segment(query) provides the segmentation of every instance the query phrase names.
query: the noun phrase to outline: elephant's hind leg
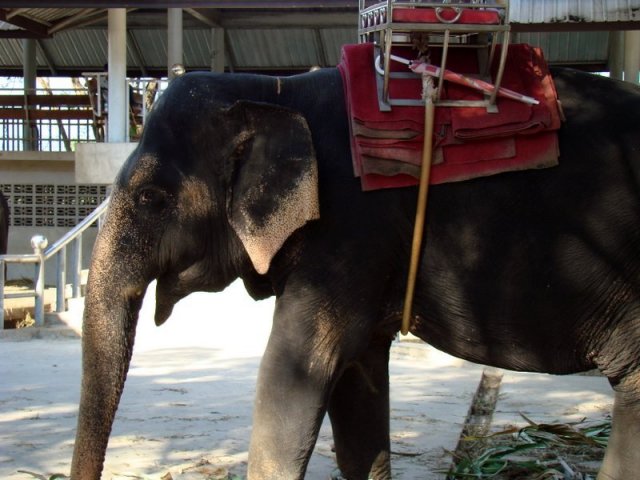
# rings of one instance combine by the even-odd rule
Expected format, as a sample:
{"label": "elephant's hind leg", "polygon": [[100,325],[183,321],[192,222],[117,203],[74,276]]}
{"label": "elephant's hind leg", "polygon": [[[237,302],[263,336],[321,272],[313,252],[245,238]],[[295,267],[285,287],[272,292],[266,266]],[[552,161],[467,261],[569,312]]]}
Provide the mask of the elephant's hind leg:
{"label": "elephant's hind leg", "polygon": [[597,480],[623,480],[637,478],[640,471],[640,372],[636,372],[631,378],[627,377],[626,381],[620,385],[616,389],[612,418],[612,429],[604,460]]}
{"label": "elephant's hind leg", "polygon": [[328,410],[332,425],[337,461],[343,477],[349,480],[365,480],[369,478],[376,480],[391,480],[389,426],[389,390],[388,367],[390,340],[381,338],[373,341],[366,352],[355,362],[348,367],[338,381],[331,395]]}

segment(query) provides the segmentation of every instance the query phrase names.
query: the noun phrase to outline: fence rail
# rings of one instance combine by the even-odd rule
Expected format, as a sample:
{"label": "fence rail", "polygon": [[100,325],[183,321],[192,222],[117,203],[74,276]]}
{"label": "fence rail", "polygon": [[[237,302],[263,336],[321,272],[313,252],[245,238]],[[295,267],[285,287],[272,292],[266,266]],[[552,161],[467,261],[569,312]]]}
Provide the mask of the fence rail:
{"label": "fence rail", "polygon": [[1,138],[0,149],[4,151],[73,151],[76,142],[96,142],[96,129],[97,125],[90,97],[86,89],[51,89],[47,88],[18,93],[14,90],[0,90],[0,126]]}
{"label": "fence rail", "polygon": [[[35,304],[35,321],[37,326],[44,326],[44,315],[45,267],[48,260],[56,257],[56,312],[62,312],[66,310],[65,292],[67,283],[66,261],[67,247],[72,243],[71,276],[72,298],[79,298],[81,294],[82,248],[82,234],[94,223],[98,221],[107,210],[109,197],[82,221],[56,242],[47,248],[48,244],[47,239],[41,235],[36,235],[30,239],[34,254],[14,254],[0,255],[0,329],[4,328],[4,307],[5,299],[12,298],[33,297]],[[5,292],[5,267],[7,263],[35,264],[34,288],[25,292],[9,293]]]}
{"label": "fence rail", "polygon": [[[106,90],[100,88],[100,84],[106,85],[105,73],[88,73],[83,85],[76,82],[76,88],[55,89],[48,87],[25,91],[14,89],[0,89],[0,151],[73,151],[77,142],[105,142],[107,122]],[[148,78],[144,79],[127,79],[128,92],[127,105],[129,127],[129,136],[133,139],[139,138],[148,112],[156,98],[165,86],[166,82]],[[96,83],[96,77],[102,80]]]}

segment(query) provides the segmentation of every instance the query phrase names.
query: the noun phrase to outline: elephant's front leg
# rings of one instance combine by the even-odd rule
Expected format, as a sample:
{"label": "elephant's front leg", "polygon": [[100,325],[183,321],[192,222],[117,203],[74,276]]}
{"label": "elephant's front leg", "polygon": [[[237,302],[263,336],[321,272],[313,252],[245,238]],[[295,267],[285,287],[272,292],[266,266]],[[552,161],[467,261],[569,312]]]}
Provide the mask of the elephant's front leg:
{"label": "elephant's front leg", "polygon": [[600,471],[597,477],[598,480],[624,480],[638,477],[640,470],[640,373],[636,373],[635,376],[618,386],[615,395],[612,419],[612,429],[609,441]]}
{"label": "elephant's front leg", "polygon": [[326,412],[329,393],[342,360],[345,340],[340,328],[332,327],[334,317],[325,311],[318,312],[301,305],[300,300],[286,301],[278,298],[272,331],[260,368],[254,410],[252,433],[249,452],[248,480],[285,480],[302,479],[315,444],[321,423]]}
{"label": "elephant's front leg", "polygon": [[313,372],[305,371],[309,366],[295,358],[296,354],[287,355],[286,349],[281,350],[269,345],[260,368],[253,417],[253,425],[249,453],[248,480],[302,479],[317,438],[319,428],[326,410],[326,380],[316,377]]}
{"label": "elephant's front leg", "polygon": [[348,367],[338,381],[331,395],[329,403],[329,413],[332,425],[337,461],[343,477],[349,480],[365,480],[369,478],[376,480],[386,480],[391,478],[389,426],[389,387],[388,364],[391,339],[379,337],[373,340],[366,352]]}

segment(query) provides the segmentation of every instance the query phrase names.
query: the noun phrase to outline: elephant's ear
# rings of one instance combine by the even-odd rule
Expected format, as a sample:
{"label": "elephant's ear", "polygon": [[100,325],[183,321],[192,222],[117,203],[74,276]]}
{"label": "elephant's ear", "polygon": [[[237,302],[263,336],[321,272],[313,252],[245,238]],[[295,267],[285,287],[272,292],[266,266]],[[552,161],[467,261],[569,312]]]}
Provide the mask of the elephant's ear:
{"label": "elephant's ear", "polygon": [[257,272],[264,275],[268,270],[272,259],[290,235],[309,221],[319,218],[318,185],[317,165],[310,130],[303,116],[296,112],[272,105],[241,101],[233,105],[228,112],[235,125],[242,125],[242,131],[236,138],[237,147],[233,157],[232,173],[227,203],[227,211],[230,223],[243,244]]}

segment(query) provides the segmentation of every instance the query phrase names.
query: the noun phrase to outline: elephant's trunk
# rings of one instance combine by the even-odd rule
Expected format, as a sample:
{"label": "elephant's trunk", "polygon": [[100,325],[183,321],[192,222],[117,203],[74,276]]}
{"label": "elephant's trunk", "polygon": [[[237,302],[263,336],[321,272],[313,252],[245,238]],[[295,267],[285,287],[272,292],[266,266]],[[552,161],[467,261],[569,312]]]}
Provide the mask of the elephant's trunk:
{"label": "elephant's trunk", "polygon": [[94,250],[87,291],[83,322],[82,355],[83,373],[78,422],[70,477],[74,480],[96,480],[100,479],[110,432],[124,385],[132,354],[136,325],[144,291],[139,281],[137,288],[131,288],[132,282],[126,281],[131,278],[113,263],[113,257],[107,253],[111,248],[99,249],[100,237]]}
{"label": "elephant's trunk", "polygon": [[98,317],[88,318],[92,313],[89,308],[83,323],[83,370],[81,395],[78,421],[71,473],[72,480],[99,479],[102,469],[109,436],[124,384],[131,357],[135,330],[135,319],[123,308],[115,307],[120,311],[112,317],[107,317],[103,314]]}

